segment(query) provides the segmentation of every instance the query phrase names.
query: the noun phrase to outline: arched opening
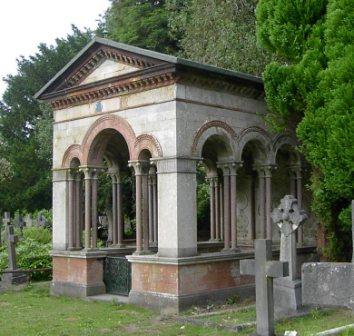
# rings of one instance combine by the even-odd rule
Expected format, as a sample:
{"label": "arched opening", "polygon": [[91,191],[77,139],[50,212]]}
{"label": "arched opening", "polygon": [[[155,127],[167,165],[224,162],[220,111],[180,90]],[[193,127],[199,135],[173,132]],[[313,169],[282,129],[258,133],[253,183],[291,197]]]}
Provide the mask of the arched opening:
{"label": "arched opening", "polygon": [[224,239],[223,198],[224,200],[224,194],[223,190],[224,182],[222,165],[230,163],[234,161],[234,157],[233,148],[227,135],[222,133],[210,135],[203,144],[201,150],[202,163],[197,166],[197,234],[199,242],[207,241],[214,244],[208,246],[209,250],[213,250],[220,247],[217,243],[221,243]]}
{"label": "arched opening", "polygon": [[249,246],[253,246],[254,239],[265,237],[265,219],[264,206],[265,206],[263,173],[262,169],[266,162],[267,155],[266,152],[265,144],[255,139],[247,142],[243,148],[241,153],[242,167],[238,170],[237,177],[237,228],[239,245],[246,247]]}

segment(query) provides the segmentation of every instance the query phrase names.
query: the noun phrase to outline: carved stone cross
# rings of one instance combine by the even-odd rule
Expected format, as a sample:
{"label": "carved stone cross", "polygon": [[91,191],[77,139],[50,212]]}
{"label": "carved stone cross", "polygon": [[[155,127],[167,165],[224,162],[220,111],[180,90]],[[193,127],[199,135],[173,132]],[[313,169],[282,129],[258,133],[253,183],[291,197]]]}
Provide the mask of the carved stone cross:
{"label": "carved stone cross", "polygon": [[16,259],[16,255],[15,246],[18,241],[18,237],[14,234],[14,227],[10,224],[9,223],[6,227],[7,238],[8,242],[8,262],[9,260],[8,270],[16,270],[17,268]]}
{"label": "carved stone cross", "polygon": [[280,202],[279,206],[273,210],[272,215],[273,222],[279,227],[281,235],[280,242],[280,260],[289,262],[289,280],[295,280],[297,276],[296,273],[296,237],[295,232],[302,224],[307,218],[307,215],[304,210],[299,209],[297,199],[290,195],[286,195]]}
{"label": "carved stone cross", "polygon": [[240,273],[246,275],[255,275],[256,287],[256,302],[257,324],[257,334],[261,336],[274,336],[274,312],[273,289],[273,278],[284,277],[288,275],[288,262],[272,261],[272,240],[258,239],[255,242],[255,260],[240,260]]}

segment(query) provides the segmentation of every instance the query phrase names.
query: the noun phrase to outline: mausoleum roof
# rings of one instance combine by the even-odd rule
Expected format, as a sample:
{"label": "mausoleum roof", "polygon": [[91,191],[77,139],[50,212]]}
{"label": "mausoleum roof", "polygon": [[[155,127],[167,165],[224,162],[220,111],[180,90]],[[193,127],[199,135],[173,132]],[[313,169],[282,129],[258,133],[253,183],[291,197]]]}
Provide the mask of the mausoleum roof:
{"label": "mausoleum roof", "polygon": [[[106,84],[114,79],[126,82],[133,77],[140,80],[158,74],[160,75],[170,73],[190,73],[218,79],[225,80],[232,84],[238,84],[242,86],[256,91],[261,94],[263,91],[263,82],[261,78],[253,75],[221,68],[149,50],[117,42],[104,38],[96,37],[89,43],[62,69],[44,86],[35,94],[35,98],[53,102],[53,98],[67,95],[78,89],[86,91],[94,86]],[[104,60],[109,60],[123,63],[127,66],[108,78],[99,78],[99,80],[94,80],[94,76],[89,80],[84,81]]]}

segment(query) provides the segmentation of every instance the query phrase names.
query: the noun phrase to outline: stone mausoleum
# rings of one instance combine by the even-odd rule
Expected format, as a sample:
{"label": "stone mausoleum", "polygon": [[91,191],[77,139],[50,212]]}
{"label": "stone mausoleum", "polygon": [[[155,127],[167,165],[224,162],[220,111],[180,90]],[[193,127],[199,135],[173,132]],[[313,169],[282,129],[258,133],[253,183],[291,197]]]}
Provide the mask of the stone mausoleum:
{"label": "stone mausoleum", "polygon": [[[279,232],[270,219],[271,210],[285,194],[293,194],[298,200],[300,208],[308,208],[310,196],[305,188],[306,172],[302,158],[296,150],[297,143],[292,134],[270,134],[263,122],[267,111],[262,80],[257,77],[138,48],[97,37],[90,43],[45,86],[35,95],[38,99],[48,102],[54,110],[53,162],[53,270],[52,293],[58,295],[88,296],[106,293],[127,294],[130,302],[174,312],[194,304],[224,300],[232,295],[246,296],[254,294],[254,277],[240,275],[239,260],[253,257],[253,243],[256,238],[272,238],[275,258],[279,249]],[[99,248],[97,236],[101,216],[98,212],[99,178],[103,174],[109,175],[111,183],[111,219],[108,224],[109,239]],[[207,225],[200,228],[197,224],[197,168],[203,166],[210,189],[209,193],[210,213]],[[299,230],[297,239],[299,263],[313,259],[315,255],[316,221],[311,215],[303,230]],[[135,239],[126,239],[126,217],[123,211],[125,201],[134,205],[135,220],[134,225]],[[121,181],[126,176],[131,176],[133,192],[129,198],[125,197]]]}

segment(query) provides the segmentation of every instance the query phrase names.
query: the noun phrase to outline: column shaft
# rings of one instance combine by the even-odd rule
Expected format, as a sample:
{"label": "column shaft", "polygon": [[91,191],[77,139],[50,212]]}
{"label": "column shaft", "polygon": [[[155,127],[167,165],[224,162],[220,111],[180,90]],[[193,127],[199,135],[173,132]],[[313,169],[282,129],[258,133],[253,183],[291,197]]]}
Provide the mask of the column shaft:
{"label": "column shaft", "polygon": [[224,233],[224,249],[226,250],[230,249],[230,177],[228,169],[224,169],[224,178],[223,176],[224,182]]}
{"label": "column shaft", "polygon": [[214,188],[215,180],[214,178],[210,178],[209,180],[210,186],[210,240],[213,241],[215,240],[215,192]]}
{"label": "column shaft", "polygon": [[149,224],[149,243],[152,244],[154,243],[154,206],[153,201],[154,203],[153,186],[153,182],[152,180],[153,178],[150,174],[149,178],[148,187],[148,202],[149,216],[148,220]]}
{"label": "column shaft", "polygon": [[220,198],[219,183],[218,178],[216,178],[214,188],[215,188],[214,192],[215,198],[215,238],[218,242],[220,239]]}
{"label": "column shaft", "polygon": [[75,232],[74,230],[75,210],[75,196],[74,183],[74,179],[71,172],[69,170],[68,175],[69,173],[68,182],[68,208],[69,206],[68,213],[68,249],[73,249],[75,241],[74,236]]}
{"label": "column shaft", "polygon": [[237,247],[237,209],[236,194],[237,196],[236,186],[237,182],[236,167],[232,167],[232,172],[230,178],[230,195],[231,219],[231,249],[235,250]]}
{"label": "column shaft", "polygon": [[124,223],[123,218],[122,203],[122,199],[121,184],[120,177],[117,177],[116,191],[117,195],[117,242],[118,246],[122,246],[123,244],[123,239]]}
{"label": "column shaft", "polygon": [[158,212],[158,206],[157,201],[158,203],[157,192],[157,177],[155,173],[155,177],[153,181],[153,229],[154,227],[153,232],[154,236],[153,240],[156,245],[158,242],[158,215],[157,210]]}
{"label": "column shaft", "polygon": [[81,205],[81,181],[79,173],[75,181],[75,232],[75,248],[80,248],[81,246],[81,216],[82,212]]}
{"label": "column shaft", "polygon": [[112,243],[113,245],[117,245],[118,241],[117,226],[117,188],[116,183],[117,185],[116,176],[114,175],[112,175]]}
{"label": "column shaft", "polygon": [[143,248],[144,252],[149,250],[149,202],[148,195],[149,197],[148,190],[148,176],[149,175],[146,174],[142,175],[142,195],[143,199],[142,208],[142,215],[143,235]]}
{"label": "column shaft", "polygon": [[136,252],[137,254],[141,253],[142,249],[142,177],[140,174],[136,174],[136,226]]}
{"label": "column shaft", "polygon": [[96,248],[97,246],[97,187],[98,181],[97,176],[97,172],[94,172],[94,175],[92,181],[92,223],[91,242],[91,248]]}
{"label": "column shaft", "polygon": [[85,249],[87,249],[91,248],[91,215],[91,178],[89,170],[85,170]]}
{"label": "column shaft", "polygon": [[223,198],[224,192],[224,188],[222,183],[220,181],[219,194],[220,212],[220,217],[219,221],[220,225],[220,238],[222,242],[224,239],[224,196]]}

